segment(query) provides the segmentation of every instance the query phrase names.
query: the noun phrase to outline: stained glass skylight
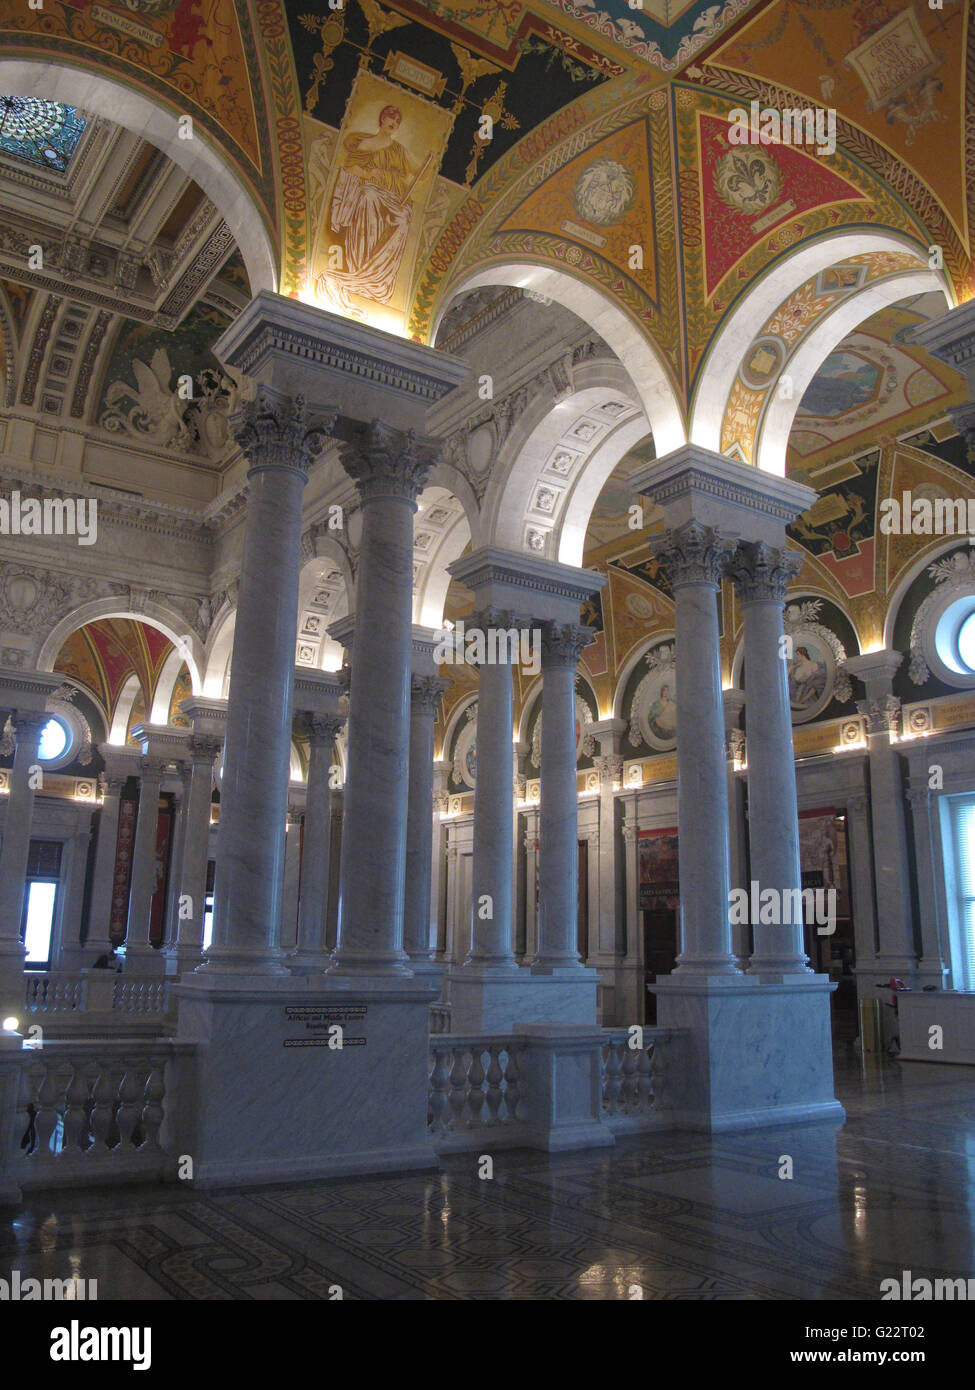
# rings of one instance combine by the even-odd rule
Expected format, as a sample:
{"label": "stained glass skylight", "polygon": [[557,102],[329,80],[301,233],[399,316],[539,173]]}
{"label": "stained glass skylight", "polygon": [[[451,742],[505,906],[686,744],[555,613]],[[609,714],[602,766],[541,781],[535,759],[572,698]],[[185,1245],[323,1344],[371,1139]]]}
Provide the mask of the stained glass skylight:
{"label": "stained glass skylight", "polygon": [[84,131],[86,122],[75,108],[47,100],[0,95],[0,152],[12,155],[27,162],[60,172],[65,172]]}

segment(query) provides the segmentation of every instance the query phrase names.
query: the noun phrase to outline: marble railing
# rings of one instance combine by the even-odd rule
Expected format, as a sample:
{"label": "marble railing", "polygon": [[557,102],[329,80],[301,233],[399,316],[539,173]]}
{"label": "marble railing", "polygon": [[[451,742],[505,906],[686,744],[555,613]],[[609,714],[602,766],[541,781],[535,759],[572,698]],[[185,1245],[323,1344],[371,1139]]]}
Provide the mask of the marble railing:
{"label": "marble railing", "polygon": [[506,1035],[484,1038],[442,1034],[431,1039],[431,1062],[428,1119],[428,1127],[434,1136],[460,1135],[467,1131],[515,1125],[518,1119],[519,1077],[518,1056],[524,1045],[522,1040]]}
{"label": "marble railing", "polygon": [[173,1063],[193,1053],[194,1045],[163,1041],[127,1040],[61,1040],[28,1047],[4,1060],[11,1110],[4,1125],[7,1152],[3,1166],[5,1180],[22,1188],[161,1179],[174,1174],[176,1163],[163,1125],[170,1107],[175,1108],[176,1075]]}
{"label": "marble railing", "polygon": [[436,1035],[450,1032],[451,1008],[449,1004],[438,1002],[430,1005],[430,1033]]}
{"label": "marble railing", "polygon": [[[576,1128],[578,1139],[594,1141],[594,1130],[603,1126],[611,1135],[671,1127],[664,1087],[665,1059],[670,1048],[681,1045],[681,1030],[657,1028],[627,1029],[545,1029],[541,1026],[530,1031],[489,1036],[439,1034],[431,1036],[427,1126],[439,1151],[459,1150],[487,1143],[503,1148],[523,1144],[553,1148],[551,1117],[553,1106],[575,1116],[568,1126]],[[588,1055],[590,1081],[568,1061]]]}
{"label": "marble railing", "polygon": [[24,1007],[27,1015],[61,1031],[76,1031],[92,1032],[100,1022],[113,1033],[131,1027],[144,1032],[146,1027],[159,1028],[167,1021],[170,1004],[168,982],[165,978],[129,976],[106,970],[75,972],[25,973]]}
{"label": "marble railing", "polygon": [[601,1092],[603,1118],[616,1133],[658,1127],[664,1114],[664,1089],[665,1061],[668,1049],[680,1036],[679,1030],[642,1027],[636,1030],[621,1028],[603,1030],[605,1039],[601,1051]]}

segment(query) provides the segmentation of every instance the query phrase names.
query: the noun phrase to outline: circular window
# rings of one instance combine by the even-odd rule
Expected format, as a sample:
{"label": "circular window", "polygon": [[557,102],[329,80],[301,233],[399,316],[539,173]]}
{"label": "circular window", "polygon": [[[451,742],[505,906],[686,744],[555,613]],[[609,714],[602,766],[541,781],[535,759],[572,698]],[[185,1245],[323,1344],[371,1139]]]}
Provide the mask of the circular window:
{"label": "circular window", "polygon": [[48,762],[58,759],[64,754],[70,740],[68,731],[65,726],[59,719],[52,717],[43,728],[38,746],[38,756],[41,762]]}
{"label": "circular window", "polygon": [[975,684],[975,593],[960,596],[949,596],[934,624],[933,644],[935,660],[928,663],[935,675],[954,685]]}
{"label": "circular window", "polygon": [[971,611],[963,619],[958,630],[957,639],[958,657],[963,668],[970,673],[975,673],[975,611]]}

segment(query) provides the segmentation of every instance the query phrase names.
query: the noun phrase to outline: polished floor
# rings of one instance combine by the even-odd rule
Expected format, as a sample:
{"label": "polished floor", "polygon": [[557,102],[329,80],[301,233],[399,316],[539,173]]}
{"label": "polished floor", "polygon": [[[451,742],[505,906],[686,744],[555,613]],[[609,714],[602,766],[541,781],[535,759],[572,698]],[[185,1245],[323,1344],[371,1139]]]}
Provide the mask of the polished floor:
{"label": "polished floor", "polygon": [[347,1299],[465,1299],[878,1300],[880,1280],[905,1270],[931,1278],[975,1275],[975,1068],[875,1061],[865,1072],[849,1053],[838,1064],[838,1092],[849,1113],[845,1126],[815,1125],[714,1138],[684,1134],[625,1141],[609,1152],[553,1157],[527,1152],[497,1154],[494,1179],[479,1179],[474,1155],[447,1159],[441,1173],[244,1190],[207,1196],[176,1188],[31,1195],[22,1210],[3,1214],[0,1275],[97,1278],[99,1299],[295,1300],[327,1298],[336,1284]]}

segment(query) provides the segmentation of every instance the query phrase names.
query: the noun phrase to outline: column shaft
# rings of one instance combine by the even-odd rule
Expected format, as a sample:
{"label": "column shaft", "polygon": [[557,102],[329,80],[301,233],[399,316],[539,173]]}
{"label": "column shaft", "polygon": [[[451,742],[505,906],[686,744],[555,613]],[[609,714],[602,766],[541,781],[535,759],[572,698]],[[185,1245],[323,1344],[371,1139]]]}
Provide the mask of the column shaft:
{"label": "column shaft", "polygon": [[355,639],[349,698],[347,746],[348,758],[341,864],[341,901],[338,946],[331,969],[343,974],[410,974],[402,944],[408,791],[409,702],[412,639],[411,635],[413,523],[417,495],[432,464],[432,456],[421,456],[412,437],[375,422],[342,451],[342,463],[358,484],[363,513],[356,605]]}
{"label": "column shaft", "polygon": [[[542,644],[543,689],[542,694],[538,944],[531,968],[541,973],[555,969],[582,968],[576,947],[578,908],[578,808],[575,712],[575,671],[580,653],[594,636],[590,628],[552,622],[544,625]],[[505,760],[506,780],[509,762]]]}
{"label": "column shaft", "polygon": [[326,963],[325,928],[330,860],[331,810],[330,774],[334,741],[345,722],[343,717],[313,716],[309,719],[310,751],[305,809],[303,850],[300,874],[298,924],[296,949],[289,961],[290,967],[323,970]]}
{"label": "column shaft", "polygon": [[34,776],[30,770],[36,765],[41,733],[50,717],[45,711],[13,711],[12,718],[15,727],[16,743],[10,778],[0,857],[0,970],[4,1009],[14,1008],[18,1017],[24,1000],[22,977],[25,953],[20,934],[23,915],[26,875],[30,843],[34,793]]}
{"label": "column shaft", "polygon": [[[477,772],[474,797],[471,924],[471,945],[464,966],[517,969],[512,950],[513,814],[513,720],[512,671],[509,661],[485,662],[480,666],[477,712]],[[511,627],[511,616],[492,608],[465,620],[468,628]]]}
{"label": "column shaft", "polygon": [[729,904],[729,829],[718,620],[716,596],[732,543],[701,523],[690,521],[668,533],[654,551],[671,579],[675,596],[675,658],[679,689],[677,720],[678,814],[680,882],[681,951],[674,974],[685,977],[700,975],[739,976],[732,951]]}
{"label": "column shaft", "polygon": [[411,700],[404,916],[404,947],[414,965],[434,960],[435,946],[430,942],[433,838],[433,773],[434,723],[442,695],[449,683],[435,676],[413,675],[411,683]]}
{"label": "column shaft", "polygon": [[[782,616],[787,583],[801,569],[801,555],[758,542],[740,544],[732,569],[743,612],[745,658],[749,828],[751,878],[757,889],[760,917],[752,922],[754,949],[747,973],[763,975],[808,972],[808,959],[805,953],[799,853],[797,798],[787,660]],[[772,916],[772,922],[761,922],[762,915]],[[770,889],[776,901],[767,896]]]}
{"label": "column shaft", "polygon": [[159,759],[144,756],[141,760],[140,792],[133,851],[126,936],[126,966],[138,962],[138,969],[157,957],[150,943],[149,935],[152,898],[156,889],[156,860],[160,786],[167,764]]}
{"label": "column shaft", "polygon": [[284,974],[278,943],[284,875],[284,831],[287,809],[292,723],[294,645],[297,622],[302,493],[308,464],[321,442],[321,431],[307,427],[303,399],[290,400],[262,386],[235,423],[235,434],[251,464],[241,577],[233,648],[216,871],[213,939],[204,970]]}
{"label": "column shaft", "polygon": [[180,876],[175,953],[179,971],[196,968],[202,959],[203,947],[208,849],[214,763],[222,747],[220,739],[193,734],[188,740],[191,757],[189,788],[185,800],[185,832]]}
{"label": "column shaft", "polygon": [[120,777],[103,775],[101,779],[103,794],[102,806],[98,825],[85,950],[92,962],[113,949],[109,933],[114,885],[121,793],[125,780]]}

